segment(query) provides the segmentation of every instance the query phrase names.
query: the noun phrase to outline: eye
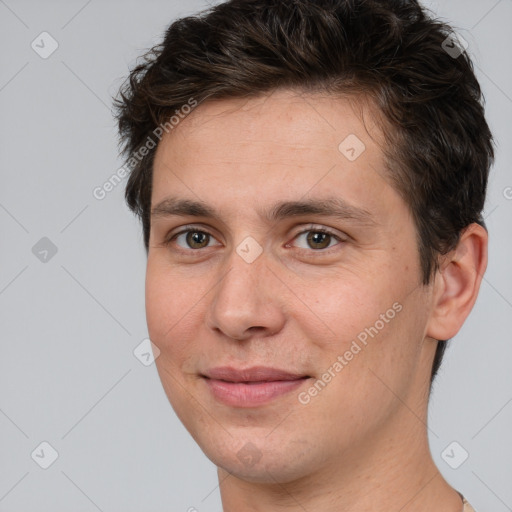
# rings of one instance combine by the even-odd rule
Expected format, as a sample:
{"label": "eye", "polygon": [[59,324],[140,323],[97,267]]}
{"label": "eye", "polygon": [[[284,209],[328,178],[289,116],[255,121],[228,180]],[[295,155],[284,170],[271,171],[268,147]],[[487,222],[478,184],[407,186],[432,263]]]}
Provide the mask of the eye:
{"label": "eye", "polygon": [[179,232],[170,237],[164,244],[169,245],[173,242],[176,241],[179,247],[186,250],[191,249],[196,250],[208,247],[209,242],[215,238],[211,234],[203,230],[195,229],[187,229]]}
{"label": "eye", "polygon": [[[320,251],[327,249],[344,241],[342,238],[329,230],[324,228],[311,228],[298,233],[293,240],[300,242],[298,246],[301,249]],[[175,242],[182,250],[197,250],[211,247],[210,242],[215,239],[213,235],[203,229],[189,228],[176,233],[168,238],[165,242],[166,247]],[[218,242],[216,245],[222,245]],[[291,243],[286,245],[291,246]]]}
{"label": "eye", "polygon": [[298,248],[305,249],[312,249],[317,251],[329,248],[343,241],[341,238],[332,232],[324,228],[313,228],[315,229],[310,229],[300,232],[293,240],[302,240],[302,245]]}

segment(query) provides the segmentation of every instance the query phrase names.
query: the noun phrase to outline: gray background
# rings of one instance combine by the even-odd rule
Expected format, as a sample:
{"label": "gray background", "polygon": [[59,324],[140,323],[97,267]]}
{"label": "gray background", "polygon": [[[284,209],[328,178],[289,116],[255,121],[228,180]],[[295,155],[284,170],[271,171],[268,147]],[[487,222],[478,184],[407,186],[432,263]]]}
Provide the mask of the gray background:
{"label": "gray background", "polygon": [[[0,512],[63,511],[180,511],[217,512],[221,510],[215,467],[201,452],[173,412],[162,389],[155,366],[144,366],[132,353],[147,335],[144,310],[145,257],[140,227],[123,202],[123,182],[100,202],[92,194],[123,164],[117,156],[117,142],[110,101],[138,55],[157,42],[170,20],[208,6],[200,0],[132,1],[52,1],[0,0],[0,30],[2,62],[0,69],[0,231],[0,327],[2,332],[0,362]],[[479,512],[512,511],[512,443],[510,439],[512,411],[510,320],[512,316],[511,236],[512,188],[510,121],[512,117],[512,75],[510,53],[512,49],[512,0],[452,0],[427,3],[437,14],[453,22],[468,44],[486,97],[489,122],[498,142],[497,160],[491,176],[486,213],[490,236],[490,262],[476,307],[449,350],[434,389],[430,410],[430,439],[435,460],[450,483],[466,495]],[[455,470],[440,455],[453,440],[469,452],[469,458]],[[46,30],[60,45],[48,59],[41,58],[30,45]],[[51,452],[36,450],[46,440],[60,455],[47,470],[39,466]],[[38,242],[46,236],[58,250],[53,256],[47,241]]]}

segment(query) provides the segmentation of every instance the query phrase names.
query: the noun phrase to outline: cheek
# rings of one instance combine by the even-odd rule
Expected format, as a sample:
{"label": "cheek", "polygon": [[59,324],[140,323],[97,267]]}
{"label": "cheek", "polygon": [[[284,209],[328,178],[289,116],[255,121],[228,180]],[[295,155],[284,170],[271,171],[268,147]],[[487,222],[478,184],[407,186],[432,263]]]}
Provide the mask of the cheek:
{"label": "cheek", "polygon": [[[339,412],[348,411],[364,422],[368,416],[374,415],[383,418],[398,408],[400,403],[395,397],[406,397],[412,388],[420,370],[422,342],[424,335],[425,316],[423,302],[417,293],[393,302],[397,294],[388,295],[389,303],[384,303],[365,316],[360,328],[340,344],[338,352],[343,355],[343,368],[335,386],[343,400],[332,399],[340,405]],[[349,394],[343,393],[347,389],[351,390]]]}
{"label": "cheek", "polygon": [[188,394],[182,390],[190,385],[188,379],[193,370],[191,355],[197,352],[197,340],[193,339],[197,329],[195,325],[199,313],[198,302],[200,298],[195,297],[194,288],[189,286],[181,279],[163,266],[149,260],[146,275],[146,318],[149,336],[152,341],[161,351],[155,362],[163,387],[171,404],[182,420],[186,422],[187,406]]}
{"label": "cheek", "polygon": [[[340,350],[366,328],[370,327],[379,319],[379,315],[386,312],[393,304],[393,295],[388,286],[382,286],[381,282],[371,276],[365,277],[351,273],[345,272],[329,276],[321,280],[314,280],[309,288],[304,288],[300,296],[301,301],[297,301],[297,308],[296,313],[303,313],[296,316],[303,325],[308,319],[317,321],[309,323],[310,327],[320,325],[321,332],[325,333],[325,338],[311,336],[311,340],[321,342],[322,339],[332,345],[333,349]],[[300,302],[311,306],[310,310]],[[318,318],[322,320],[319,325]]]}
{"label": "cheek", "polygon": [[[409,366],[416,357],[421,337],[421,322],[417,313],[418,306],[406,290],[406,281],[398,278],[391,279],[389,273],[376,274],[369,271],[366,276],[353,274],[337,275],[311,288],[313,309],[323,321],[318,322],[313,314],[295,316],[315,349],[311,351],[313,359],[321,363],[317,369],[334,374],[332,389],[337,388],[343,397],[343,389],[351,389],[352,397],[357,400],[373,391],[377,393],[376,385],[382,387],[370,369],[390,383],[394,381],[401,372],[395,370]],[[324,374],[326,379],[330,379],[329,374]],[[303,299],[307,303],[306,294]]]}
{"label": "cheek", "polygon": [[147,267],[145,289],[146,318],[150,339],[164,352],[175,351],[187,341],[184,336],[185,332],[190,332],[190,322],[193,318],[194,306],[201,297],[196,298],[194,287],[187,286],[183,279],[168,269],[167,270],[149,258]]}
{"label": "cheek", "polygon": [[148,261],[146,274],[145,293],[146,317],[150,338],[157,343],[161,342],[166,330],[173,324],[173,312],[176,311],[176,305],[173,294],[170,291],[168,280],[155,270],[155,266]]}

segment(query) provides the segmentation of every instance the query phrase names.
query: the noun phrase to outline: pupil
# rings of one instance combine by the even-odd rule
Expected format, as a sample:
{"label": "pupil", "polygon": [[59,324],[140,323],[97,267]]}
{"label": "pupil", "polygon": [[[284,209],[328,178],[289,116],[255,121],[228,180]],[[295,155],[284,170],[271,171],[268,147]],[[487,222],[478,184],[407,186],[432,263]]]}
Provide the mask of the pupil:
{"label": "pupil", "polygon": [[322,244],[329,236],[328,234],[319,232],[313,232],[308,238],[309,242],[310,242],[314,245],[322,245],[322,247],[319,248],[321,248],[325,247],[325,242],[323,245]]}
{"label": "pupil", "polygon": [[205,233],[197,232],[193,232],[188,234],[191,241],[190,245],[194,246],[196,244],[201,246],[204,245],[206,235]]}

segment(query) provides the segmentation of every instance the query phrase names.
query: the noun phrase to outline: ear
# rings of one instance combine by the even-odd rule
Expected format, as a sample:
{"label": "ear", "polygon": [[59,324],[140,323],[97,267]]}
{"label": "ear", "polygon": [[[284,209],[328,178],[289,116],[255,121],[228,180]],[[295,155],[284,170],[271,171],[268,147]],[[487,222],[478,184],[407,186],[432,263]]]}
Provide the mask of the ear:
{"label": "ear", "polygon": [[488,236],[486,229],[474,222],[464,230],[456,248],[442,258],[440,267],[435,276],[433,296],[432,310],[427,327],[427,336],[439,340],[448,340],[457,334],[474,305],[477,297],[482,279],[487,266],[487,258]]}

